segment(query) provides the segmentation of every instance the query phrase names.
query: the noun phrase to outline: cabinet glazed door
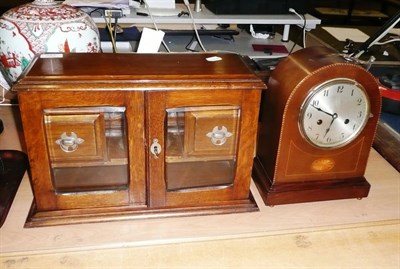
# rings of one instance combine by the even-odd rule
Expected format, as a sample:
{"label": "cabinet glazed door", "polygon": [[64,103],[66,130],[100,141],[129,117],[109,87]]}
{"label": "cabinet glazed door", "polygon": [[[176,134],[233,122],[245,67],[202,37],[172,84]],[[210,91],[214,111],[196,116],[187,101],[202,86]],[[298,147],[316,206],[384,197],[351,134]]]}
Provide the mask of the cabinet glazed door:
{"label": "cabinet glazed door", "polygon": [[[249,128],[252,124],[256,124],[249,116],[257,99],[257,93],[252,91],[234,90],[222,90],[217,93],[207,90],[186,91],[149,92],[147,117],[149,129],[148,143],[149,147],[149,177],[150,203],[152,207],[163,206],[197,206],[223,203],[225,201],[247,199],[249,194],[251,164],[254,145],[247,142],[255,136],[255,128]],[[246,98],[246,103],[242,102]]]}
{"label": "cabinet glazed door", "polygon": [[49,210],[84,209],[117,206],[143,206],[146,202],[144,159],[145,154],[143,149],[144,133],[143,93],[137,92],[128,92],[123,95],[114,92],[76,91],[58,94],[59,98],[48,92],[24,93],[20,95],[20,104],[24,126],[31,126],[25,131],[28,153],[32,169],[32,181],[36,202],[36,206],[40,211]]}

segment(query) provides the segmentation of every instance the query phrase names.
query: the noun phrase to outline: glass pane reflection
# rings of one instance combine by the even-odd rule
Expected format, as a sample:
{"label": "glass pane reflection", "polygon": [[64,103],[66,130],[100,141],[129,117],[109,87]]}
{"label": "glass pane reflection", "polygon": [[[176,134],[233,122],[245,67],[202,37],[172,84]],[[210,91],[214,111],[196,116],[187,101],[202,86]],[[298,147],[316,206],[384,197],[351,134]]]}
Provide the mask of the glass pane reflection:
{"label": "glass pane reflection", "polygon": [[53,185],[57,192],[72,192],[87,191],[110,190],[127,188],[128,184],[128,162],[125,112],[125,108],[121,107],[81,107],[79,108],[61,108],[45,110],[45,114],[44,118],[46,129],[46,135],[52,175]]}
{"label": "glass pane reflection", "polygon": [[203,188],[232,185],[234,178],[234,172],[236,168],[237,141],[240,113],[239,107],[235,106],[205,106],[201,107],[190,107],[169,109],[167,111],[166,153],[165,157],[166,167],[166,181],[168,190],[173,191],[191,188]]}

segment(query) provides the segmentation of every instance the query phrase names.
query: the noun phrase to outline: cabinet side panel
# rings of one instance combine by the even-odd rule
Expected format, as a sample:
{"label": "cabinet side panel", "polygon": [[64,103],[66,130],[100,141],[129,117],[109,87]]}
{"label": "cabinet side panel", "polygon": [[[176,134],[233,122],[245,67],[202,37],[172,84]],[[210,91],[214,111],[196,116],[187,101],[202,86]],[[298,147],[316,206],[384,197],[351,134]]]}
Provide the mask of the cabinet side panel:
{"label": "cabinet side panel", "polygon": [[257,90],[248,90],[243,92],[242,101],[241,122],[239,140],[237,168],[237,174],[235,178],[235,197],[239,199],[247,198],[250,187],[251,175],[253,163],[253,159],[255,152],[257,133],[257,127],[261,94],[261,91]]}
{"label": "cabinet side panel", "polygon": [[46,145],[45,131],[43,119],[43,111],[41,105],[41,97],[33,92],[23,92],[18,95],[24,134],[31,171],[31,182],[36,204],[37,210],[52,210],[57,209],[57,200],[54,194],[51,178],[49,157],[46,150],[47,146]]}

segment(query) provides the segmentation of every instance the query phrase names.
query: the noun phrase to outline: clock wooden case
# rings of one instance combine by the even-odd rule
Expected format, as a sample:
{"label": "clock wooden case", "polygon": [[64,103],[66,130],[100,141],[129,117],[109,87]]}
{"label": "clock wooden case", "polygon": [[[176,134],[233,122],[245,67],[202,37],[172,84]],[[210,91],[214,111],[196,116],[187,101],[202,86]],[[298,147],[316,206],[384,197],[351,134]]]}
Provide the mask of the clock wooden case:
{"label": "clock wooden case", "polygon": [[364,177],[367,162],[379,117],[381,102],[377,82],[369,72],[359,65],[349,62],[333,50],[323,47],[310,47],[294,53],[279,63],[269,78],[267,91],[263,93],[259,123],[259,131],[256,157],[254,162],[253,177],[265,203],[271,205],[350,198],[360,198],[368,196],[370,185]]}
{"label": "clock wooden case", "polygon": [[34,202],[26,223],[27,227],[127,219],[226,213],[249,212],[258,210],[250,192],[251,172],[255,148],[257,120],[261,91],[266,85],[257,77],[240,56],[227,54],[45,54],[38,58],[13,89],[18,95],[22,121],[31,170],[31,181],[34,197]]}

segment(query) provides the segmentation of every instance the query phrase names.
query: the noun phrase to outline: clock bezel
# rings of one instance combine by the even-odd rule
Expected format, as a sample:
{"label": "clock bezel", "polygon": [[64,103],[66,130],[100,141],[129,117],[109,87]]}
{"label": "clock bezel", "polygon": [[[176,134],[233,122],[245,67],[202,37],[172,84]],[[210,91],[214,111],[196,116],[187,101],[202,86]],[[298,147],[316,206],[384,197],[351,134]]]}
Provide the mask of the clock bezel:
{"label": "clock bezel", "polygon": [[[364,86],[360,83],[353,79],[344,77],[340,77],[332,79],[323,82],[311,88],[306,97],[302,103],[300,107],[300,111],[298,121],[298,125],[300,132],[301,136],[312,146],[321,149],[329,150],[341,148],[349,144],[357,138],[364,129],[367,123],[370,116],[371,110],[370,103],[370,99]],[[329,144],[316,143],[314,140],[310,139],[305,130],[303,122],[304,122],[305,113],[306,109],[314,97],[316,95],[327,88],[335,84],[341,84],[339,83],[349,84],[354,86],[359,89],[365,100],[366,112],[363,118],[359,127],[348,137],[344,139],[340,142]]]}

